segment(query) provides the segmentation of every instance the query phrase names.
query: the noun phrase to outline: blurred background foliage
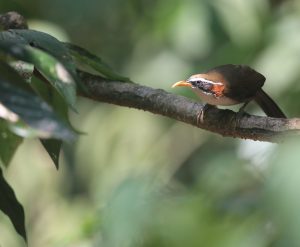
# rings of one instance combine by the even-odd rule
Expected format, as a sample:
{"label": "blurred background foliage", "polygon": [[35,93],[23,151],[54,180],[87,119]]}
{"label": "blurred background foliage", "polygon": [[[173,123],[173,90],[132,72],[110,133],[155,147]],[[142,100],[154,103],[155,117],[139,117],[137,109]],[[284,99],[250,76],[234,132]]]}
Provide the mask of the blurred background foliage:
{"label": "blurred background foliage", "polygon": [[[15,190],[18,198],[24,204],[30,246],[66,246],[71,247],[108,246],[240,246],[300,246],[300,193],[300,165],[299,140],[290,140],[283,144],[277,145],[221,137],[175,121],[141,111],[79,99],[78,104],[79,114],[71,114],[72,122],[79,129],[87,133],[72,145],[65,145],[60,170],[56,171],[49,158],[36,140],[26,140],[19,149],[9,168],[5,170],[5,176]],[[110,63],[113,68],[141,84],[170,91],[171,84],[192,74],[220,64],[233,63],[250,65],[268,77],[265,88],[279,104],[289,117],[295,117],[300,115],[300,1],[296,0],[146,0],[92,0],[88,1],[72,0],[1,0],[0,5],[1,12],[16,10],[27,18],[30,28],[50,33],[61,40],[67,40],[88,49]],[[17,236],[9,220],[0,214],[0,246],[25,246],[21,238]],[[174,93],[194,97],[190,91],[174,89]],[[261,114],[253,104],[248,110],[253,113]]]}

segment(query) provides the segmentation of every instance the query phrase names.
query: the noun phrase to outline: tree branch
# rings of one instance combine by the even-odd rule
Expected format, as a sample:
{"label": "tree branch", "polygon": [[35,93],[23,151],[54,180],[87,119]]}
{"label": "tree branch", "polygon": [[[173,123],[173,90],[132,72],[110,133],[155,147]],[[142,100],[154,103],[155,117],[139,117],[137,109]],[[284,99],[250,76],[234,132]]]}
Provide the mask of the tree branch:
{"label": "tree branch", "polygon": [[247,139],[271,142],[280,142],[284,137],[300,133],[300,119],[296,118],[292,119],[283,119],[267,117],[254,116],[245,113],[237,120],[237,113],[230,110],[223,110],[215,108],[208,108],[205,112],[203,122],[197,121],[199,113],[203,107],[203,104],[191,100],[182,96],[172,94],[160,89],[153,89],[149,87],[143,86],[133,83],[127,83],[115,81],[110,81],[101,77],[89,74],[81,71],[79,75],[90,94],[81,95],[83,96],[98,101],[140,109],[181,121],[188,124],[225,136],[235,137]]}

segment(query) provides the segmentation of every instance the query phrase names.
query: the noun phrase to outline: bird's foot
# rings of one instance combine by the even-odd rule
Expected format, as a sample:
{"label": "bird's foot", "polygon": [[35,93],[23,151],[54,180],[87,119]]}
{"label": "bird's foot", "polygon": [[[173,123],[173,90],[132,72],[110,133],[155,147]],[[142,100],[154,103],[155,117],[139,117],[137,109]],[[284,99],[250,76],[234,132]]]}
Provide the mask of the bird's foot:
{"label": "bird's foot", "polygon": [[205,104],[200,110],[197,116],[197,125],[202,124],[203,124],[204,120],[204,115],[205,111],[209,109],[210,108],[215,107],[215,106],[207,104]]}

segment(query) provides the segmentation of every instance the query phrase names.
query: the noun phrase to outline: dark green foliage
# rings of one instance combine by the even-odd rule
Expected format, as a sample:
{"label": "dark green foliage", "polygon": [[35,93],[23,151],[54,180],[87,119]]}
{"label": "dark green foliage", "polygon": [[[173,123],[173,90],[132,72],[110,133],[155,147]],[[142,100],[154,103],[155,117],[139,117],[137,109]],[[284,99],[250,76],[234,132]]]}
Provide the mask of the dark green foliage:
{"label": "dark green foliage", "polygon": [[41,139],[41,142],[47,152],[51,158],[57,169],[59,168],[59,158],[60,150],[62,145],[62,141],[55,139]]}
{"label": "dark green foliage", "polygon": [[[70,61],[67,63],[68,57],[62,53],[61,56],[57,56],[57,51],[65,52],[59,48],[62,48],[56,42],[58,40],[50,38],[50,42],[46,42],[44,35],[47,34],[37,35],[40,32],[32,31],[33,37],[37,37],[39,42],[35,42],[31,39],[28,38],[28,34],[24,35],[29,30],[19,30],[28,40],[24,39],[16,33],[16,29],[11,31],[7,31],[0,33],[0,41],[3,41],[0,46],[4,52],[18,59],[34,64],[35,68],[39,71],[64,98],[70,107],[75,110],[76,93],[75,74],[75,69]],[[7,39],[11,39],[11,35],[17,37],[17,42],[7,43]],[[54,42],[54,45],[49,45]]]}
{"label": "dark green foliage", "polygon": [[105,78],[112,80],[124,81],[126,82],[130,81],[130,79],[120,75],[115,72],[104,62],[103,62],[101,58],[96,56],[88,51],[80,47],[73,44],[67,43],[64,45],[68,48],[70,53],[76,61],[80,64],[84,66],[88,66],[93,69],[99,73]]}
{"label": "dark green foliage", "polygon": [[22,206],[18,201],[13,190],[3,177],[3,173],[0,167],[0,210],[8,216],[13,224],[17,232],[23,237],[26,242],[27,240],[25,226],[25,220],[24,211]]}
{"label": "dark green foliage", "polygon": [[16,150],[21,143],[23,139],[19,136],[10,131],[8,124],[5,120],[1,119],[0,120],[0,143],[2,144],[0,150],[0,159],[3,163],[7,167],[14,155]]}
{"label": "dark green foliage", "polygon": [[[50,137],[69,140],[74,138],[74,134],[68,128],[56,115],[51,107],[32,92],[29,90],[24,90],[26,83],[22,78],[18,76],[14,70],[4,63],[0,63],[0,70],[2,73],[0,76],[0,99],[3,109],[3,115],[7,111],[6,115],[1,116],[10,122],[11,122],[11,127],[15,133],[25,136],[30,135],[34,133],[41,137]],[[29,129],[26,131],[27,126],[24,126],[24,123],[35,130],[35,131]],[[16,86],[20,83],[22,86],[18,87]]]}
{"label": "dark green foliage", "polygon": [[[128,81],[130,80],[115,73],[99,58],[76,46],[70,44],[66,45],[46,33],[25,29],[23,30],[10,30],[0,32],[0,148],[0,159],[4,165],[8,166],[16,150],[24,137],[38,137],[58,170],[59,164],[59,155],[63,141],[72,141],[78,133],[71,125],[68,116],[68,108],[76,112],[76,84],[84,91],[84,87],[78,79],[74,59],[93,68],[109,79]],[[5,181],[0,170],[0,208],[11,220],[19,234],[26,240],[23,209],[15,197],[13,191]]]}

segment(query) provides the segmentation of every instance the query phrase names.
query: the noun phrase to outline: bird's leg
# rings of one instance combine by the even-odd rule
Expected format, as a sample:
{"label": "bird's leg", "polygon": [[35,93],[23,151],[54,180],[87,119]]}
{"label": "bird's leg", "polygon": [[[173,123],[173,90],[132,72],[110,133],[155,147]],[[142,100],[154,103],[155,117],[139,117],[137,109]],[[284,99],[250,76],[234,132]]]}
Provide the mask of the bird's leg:
{"label": "bird's leg", "polygon": [[245,102],[239,110],[236,115],[235,129],[237,126],[239,126],[239,122],[244,113],[244,110],[249,103],[251,101],[249,100]]}
{"label": "bird's leg", "polygon": [[197,125],[202,124],[204,121],[204,114],[207,109],[212,107],[216,107],[215,106],[208,104],[204,104],[202,108],[200,110],[197,116]]}
{"label": "bird's leg", "polygon": [[239,110],[237,113],[237,118],[241,118],[244,113],[244,110],[249,103],[251,101],[246,101],[243,105]]}

